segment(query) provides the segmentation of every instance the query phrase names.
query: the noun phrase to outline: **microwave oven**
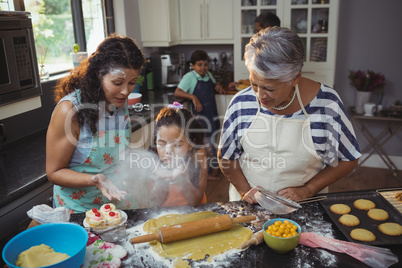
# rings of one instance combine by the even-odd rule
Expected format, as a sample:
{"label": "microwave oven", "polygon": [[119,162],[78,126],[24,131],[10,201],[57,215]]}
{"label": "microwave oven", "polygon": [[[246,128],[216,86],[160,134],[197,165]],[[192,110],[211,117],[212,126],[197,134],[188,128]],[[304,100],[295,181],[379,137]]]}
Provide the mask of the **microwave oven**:
{"label": "microwave oven", "polygon": [[0,11],[0,106],[7,104],[16,102],[41,95],[42,91],[39,77],[37,60],[31,20],[28,16],[29,12]]}

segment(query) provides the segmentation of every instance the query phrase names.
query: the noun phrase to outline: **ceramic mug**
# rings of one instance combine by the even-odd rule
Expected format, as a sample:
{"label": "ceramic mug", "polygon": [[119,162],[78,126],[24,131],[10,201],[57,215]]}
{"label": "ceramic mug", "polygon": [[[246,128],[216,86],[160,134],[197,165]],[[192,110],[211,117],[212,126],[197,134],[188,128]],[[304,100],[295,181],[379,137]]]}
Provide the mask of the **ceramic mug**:
{"label": "ceramic mug", "polygon": [[373,116],[374,111],[375,113],[376,104],[374,103],[365,103],[364,106],[364,112],[365,112],[364,116]]}

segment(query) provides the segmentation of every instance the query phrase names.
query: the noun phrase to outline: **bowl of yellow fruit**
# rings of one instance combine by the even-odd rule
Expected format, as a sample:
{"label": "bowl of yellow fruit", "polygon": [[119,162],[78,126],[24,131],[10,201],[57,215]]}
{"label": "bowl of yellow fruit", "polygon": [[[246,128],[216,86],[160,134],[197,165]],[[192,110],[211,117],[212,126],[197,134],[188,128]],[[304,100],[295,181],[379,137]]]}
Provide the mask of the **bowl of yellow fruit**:
{"label": "bowl of yellow fruit", "polygon": [[245,80],[239,80],[237,84],[236,82],[236,86],[235,86],[238,91],[240,91],[244,89],[249,87],[251,85],[249,80],[247,79],[243,79]]}
{"label": "bowl of yellow fruit", "polygon": [[289,219],[280,218],[276,218],[268,221],[264,223],[263,228],[263,234],[265,243],[273,250],[279,253],[285,253],[294,249],[298,245],[300,237],[301,229],[299,224]]}

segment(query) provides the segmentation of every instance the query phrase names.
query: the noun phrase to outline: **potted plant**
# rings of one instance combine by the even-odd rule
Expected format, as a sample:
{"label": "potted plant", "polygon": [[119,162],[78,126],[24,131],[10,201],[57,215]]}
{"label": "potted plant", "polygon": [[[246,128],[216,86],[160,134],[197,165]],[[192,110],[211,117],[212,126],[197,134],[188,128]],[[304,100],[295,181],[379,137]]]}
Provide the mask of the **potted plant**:
{"label": "potted plant", "polygon": [[79,44],[75,43],[73,46],[73,52],[71,53],[70,54],[72,58],[74,68],[78,66],[83,60],[87,59],[87,52],[81,51],[79,51]]}
{"label": "potted plant", "polygon": [[143,75],[140,74],[137,79],[135,87],[133,91],[133,93],[139,93],[142,86],[143,86],[144,82],[145,79]]}
{"label": "potted plant", "polygon": [[385,76],[380,73],[376,73],[370,70],[367,71],[367,73],[361,70],[355,71],[350,70],[349,73],[350,84],[354,86],[357,90],[356,95],[355,105],[355,109],[356,113],[360,114],[364,114],[364,103],[369,102],[371,95],[373,91],[378,91],[380,94],[380,99],[378,105],[380,106],[382,102],[383,95],[383,91],[385,84]]}

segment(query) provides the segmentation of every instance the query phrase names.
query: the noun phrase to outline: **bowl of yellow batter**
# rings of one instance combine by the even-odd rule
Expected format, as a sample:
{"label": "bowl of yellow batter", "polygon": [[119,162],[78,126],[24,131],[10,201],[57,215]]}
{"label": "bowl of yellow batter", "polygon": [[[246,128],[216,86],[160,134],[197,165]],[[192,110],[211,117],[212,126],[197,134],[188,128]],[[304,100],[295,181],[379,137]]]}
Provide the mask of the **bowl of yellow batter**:
{"label": "bowl of yellow batter", "polygon": [[64,267],[68,268],[73,267],[80,267],[84,260],[88,238],[88,233],[82,226],[71,223],[49,223],[30,228],[12,238],[3,249],[2,256],[4,260],[9,267]]}

